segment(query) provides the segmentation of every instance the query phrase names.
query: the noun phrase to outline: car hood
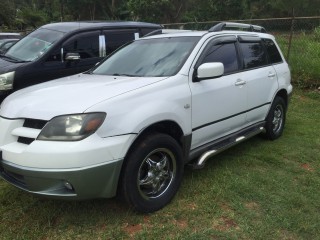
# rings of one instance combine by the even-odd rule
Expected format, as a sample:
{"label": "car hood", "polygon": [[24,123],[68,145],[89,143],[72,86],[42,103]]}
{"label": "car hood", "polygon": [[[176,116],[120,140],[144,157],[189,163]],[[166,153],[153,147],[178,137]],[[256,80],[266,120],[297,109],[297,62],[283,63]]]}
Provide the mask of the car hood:
{"label": "car hood", "polygon": [[150,77],[146,78],[138,77],[107,76],[99,75],[80,74],[44,83],[29,87],[16,92],[5,99],[1,106],[0,115],[7,118],[34,118],[38,119],[49,120],[54,117],[60,115],[85,112],[89,108],[94,105],[114,97],[157,82],[165,79],[168,77]]}
{"label": "car hood", "polygon": [[20,66],[26,63],[24,62],[14,62],[6,61],[6,58],[3,56],[1,56],[0,59],[0,74],[5,73],[12,71],[13,71],[19,67]]}

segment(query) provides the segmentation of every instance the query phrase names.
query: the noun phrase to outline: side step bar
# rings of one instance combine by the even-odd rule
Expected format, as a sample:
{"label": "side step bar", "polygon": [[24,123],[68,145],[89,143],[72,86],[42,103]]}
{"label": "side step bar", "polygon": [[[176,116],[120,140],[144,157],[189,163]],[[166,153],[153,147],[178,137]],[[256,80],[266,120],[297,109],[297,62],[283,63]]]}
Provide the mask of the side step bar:
{"label": "side step bar", "polygon": [[241,131],[218,140],[201,147],[202,151],[199,149],[190,153],[191,158],[195,157],[195,155],[199,155],[199,151],[203,152],[202,153],[198,159],[192,164],[191,165],[193,169],[200,169],[204,167],[205,166],[205,162],[211,157],[235,145],[256,135],[264,131],[264,127],[263,127],[265,123],[263,122],[245,129]]}

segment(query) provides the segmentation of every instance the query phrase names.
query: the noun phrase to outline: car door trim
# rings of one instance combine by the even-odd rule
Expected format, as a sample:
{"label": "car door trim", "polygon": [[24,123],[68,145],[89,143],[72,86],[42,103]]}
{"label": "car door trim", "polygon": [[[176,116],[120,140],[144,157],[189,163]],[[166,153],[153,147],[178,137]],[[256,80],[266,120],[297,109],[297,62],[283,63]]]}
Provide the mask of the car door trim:
{"label": "car door trim", "polygon": [[263,104],[241,112],[224,118],[211,122],[201,125],[192,129],[193,132],[205,127],[216,124],[217,123],[224,121],[237,116],[240,115],[244,114],[256,109],[260,108],[264,106],[272,104],[270,103],[272,102],[268,102]]}

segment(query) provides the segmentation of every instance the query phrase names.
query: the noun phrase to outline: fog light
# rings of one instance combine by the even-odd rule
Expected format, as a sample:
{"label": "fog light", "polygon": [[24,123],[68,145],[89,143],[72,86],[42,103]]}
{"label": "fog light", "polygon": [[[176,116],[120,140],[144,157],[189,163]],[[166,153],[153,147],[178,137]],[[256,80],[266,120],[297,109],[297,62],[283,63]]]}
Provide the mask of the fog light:
{"label": "fog light", "polygon": [[70,183],[66,181],[65,180],[64,185],[65,187],[70,190],[73,190],[73,186],[70,184],[72,183]]}

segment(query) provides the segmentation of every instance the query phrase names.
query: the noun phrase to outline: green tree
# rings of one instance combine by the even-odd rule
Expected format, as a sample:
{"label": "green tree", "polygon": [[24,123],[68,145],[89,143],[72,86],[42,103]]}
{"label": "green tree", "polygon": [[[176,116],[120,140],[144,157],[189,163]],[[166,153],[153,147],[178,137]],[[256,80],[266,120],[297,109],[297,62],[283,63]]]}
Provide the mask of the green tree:
{"label": "green tree", "polygon": [[1,1],[0,14],[0,26],[2,25],[11,26],[14,22],[16,14],[15,6],[13,1],[9,0],[3,0]]}
{"label": "green tree", "polygon": [[134,20],[146,21],[151,22],[164,23],[175,22],[180,21],[182,15],[186,8],[188,1],[178,0],[171,0],[173,1],[165,0],[129,0],[127,6],[130,13],[131,18]]}
{"label": "green tree", "polygon": [[307,0],[303,1],[297,0],[279,0],[275,1],[255,0],[248,0],[247,3],[249,14],[251,18],[255,18],[286,17],[292,17],[292,10],[293,8],[296,16],[314,16],[319,15],[320,11],[318,6],[320,5],[320,0]]}

